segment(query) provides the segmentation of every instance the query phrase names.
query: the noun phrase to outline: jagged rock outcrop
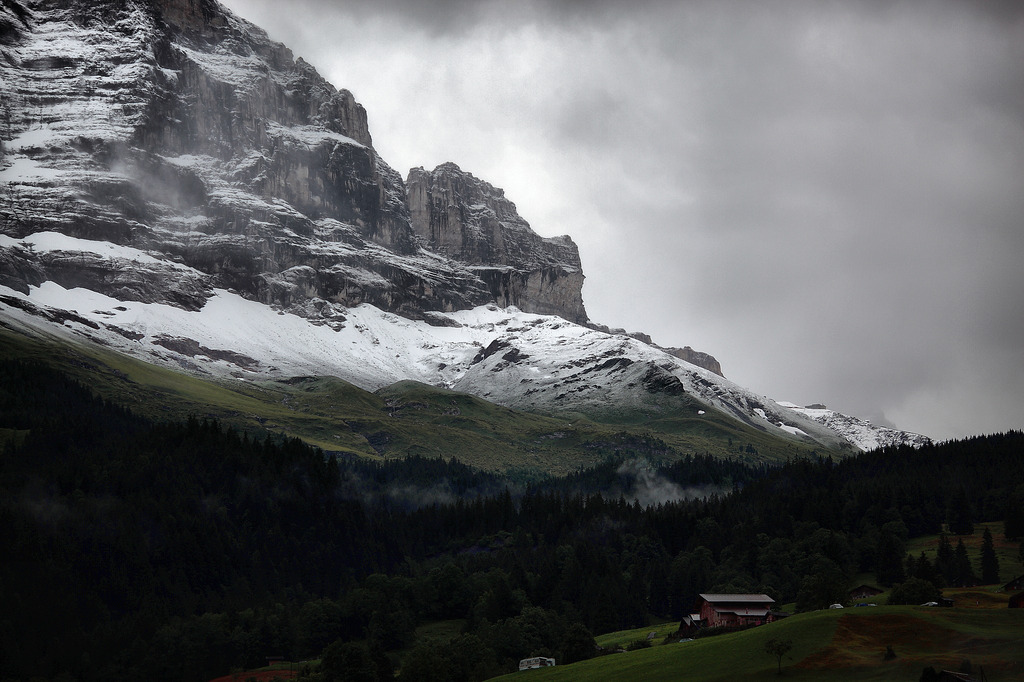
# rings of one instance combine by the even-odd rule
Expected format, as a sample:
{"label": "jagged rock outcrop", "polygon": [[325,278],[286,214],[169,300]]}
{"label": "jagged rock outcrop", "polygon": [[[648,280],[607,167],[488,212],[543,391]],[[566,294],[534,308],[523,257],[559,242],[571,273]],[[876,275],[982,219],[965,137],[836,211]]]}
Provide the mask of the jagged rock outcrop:
{"label": "jagged rock outcrop", "polygon": [[573,322],[584,323],[587,317],[582,298],[583,272],[577,247],[568,236],[541,238],[518,213],[514,204],[505,197],[503,191],[463,171],[453,163],[445,163],[430,171],[415,167],[410,171],[406,184],[413,231],[430,249],[469,265],[487,285],[494,300],[503,306],[514,305],[527,312],[558,315]]}
{"label": "jagged rock outcrop", "polygon": [[707,353],[695,350],[688,346],[682,348],[665,348],[664,350],[671,355],[691,364],[701,367],[724,377],[720,363],[715,357]]}
{"label": "jagged rock outcrop", "polygon": [[[160,300],[196,308],[213,288],[229,288],[255,300],[301,311],[322,310],[310,300],[350,306],[366,302],[411,317],[494,302],[584,322],[583,275],[576,247],[568,237],[542,239],[533,232],[500,190],[447,165],[432,174],[419,174],[408,197],[403,179],[374,150],[365,111],[349,91],[336,89],[290,50],[211,0],[161,0],[129,2],[72,0],[68,2],[9,2],[0,7],[0,177],[3,181],[1,232],[15,240],[45,232],[134,247],[192,268],[200,280],[174,292],[156,271],[126,276],[117,262],[92,252],[76,270],[73,252],[45,261],[24,248],[6,255],[14,272],[32,273],[32,280],[6,276],[20,290],[44,278],[69,286],[86,285],[145,301]],[[418,227],[435,221],[439,239],[417,238]]]}
{"label": "jagged rock outcrop", "polygon": [[585,326],[598,331],[619,336],[627,336],[671,355],[688,363],[707,370],[725,378],[718,360],[710,354],[694,350],[688,346],[681,348],[664,348],[655,343],[650,335],[644,332],[629,332],[621,328],[611,328],[605,325],[589,322]]}
{"label": "jagged rock outcrop", "polygon": [[721,367],[717,359],[713,356],[707,353],[696,351],[688,346],[681,348],[666,348],[659,346],[655,343],[650,335],[643,332],[629,332],[627,335],[642,342],[660,349],[673,356],[694,365],[708,370],[724,378]]}

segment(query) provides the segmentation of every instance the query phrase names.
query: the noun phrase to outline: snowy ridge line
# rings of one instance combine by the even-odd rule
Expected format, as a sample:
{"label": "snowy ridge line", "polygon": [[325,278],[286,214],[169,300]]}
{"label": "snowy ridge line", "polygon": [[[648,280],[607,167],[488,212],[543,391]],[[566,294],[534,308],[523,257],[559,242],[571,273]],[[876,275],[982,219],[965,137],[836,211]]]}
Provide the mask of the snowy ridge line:
{"label": "snowy ridge line", "polygon": [[[140,359],[208,376],[244,379],[277,378],[300,375],[334,375],[370,391],[407,379],[473,394],[505,406],[532,411],[639,408],[658,413],[658,391],[679,390],[756,427],[776,435],[835,446],[840,441],[831,428],[794,409],[773,402],[711,372],[678,359],[637,340],[590,329],[558,318],[489,305],[450,313],[433,313],[431,321],[409,320],[367,304],[338,310],[334,324],[317,324],[305,318],[252,301],[224,289],[216,289],[201,309],[192,311],[165,304],[123,301],[82,288],[68,289],[49,281],[25,294],[0,285],[0,296],[55,310],[73,311],[79,319],[64,319],[59,326],[61,333],[91,338]],[[200,346],[220,351],[220,357],[185,356],[156,342],[169,337],[194,341]],[[40,317],[7,301],[0,301],[0,313],[30,326],[40,326]],[[871,444],[868,427],[844,437],[859,448]],[[221,356],[248,358],[254,362],[238,363]],[[694,407],[689,417],[700,418],[705,411]]]}
{"label": "snowy ridge line", "polygon": [[908,444],[919,446],[929,443],[930,439],[925,436],[873,424],[867,420],[840,413],[824,407],[803,407],[787,402],[779,402],[782,406],[808,418],[837,432],[863,450],[867,451],[895,445]]}

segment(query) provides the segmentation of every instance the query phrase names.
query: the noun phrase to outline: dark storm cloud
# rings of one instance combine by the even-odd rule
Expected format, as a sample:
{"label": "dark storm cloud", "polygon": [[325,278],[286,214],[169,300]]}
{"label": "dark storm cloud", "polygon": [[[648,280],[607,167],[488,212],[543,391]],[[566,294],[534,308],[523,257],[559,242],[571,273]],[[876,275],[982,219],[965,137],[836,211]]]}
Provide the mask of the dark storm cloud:
{"label": "dark storm cloud", "polygon": [[[331,0],[299,0],[288,5],[303,7],[302,17],[341,16],[359,21],[380,17],[417,27],[436,36],[445,35],[459,35],[479,23],[492,21],[497,11],[505,18],[518,16],[527,21],[582,22],[599,22],[667,5],[670,0],[633,0],[626,2],[619,0],[521,0],[514,2],[499,0],[364,0],[357,1]],[[240,1],[226,3],[245,16],[245,6],[273,5],[260,0],[245,3]]]}
{"label": "dark storm cloud", "polygon": [[691,345],[719,356],[728,377],[777,399],[821,403],[860,414],[886,414],[901,426],[941,437],[1024,426],[1024,276],[1018,262],[1024,247],[1024,2],[815,2],[785,1],[599,2],[552,0],[525,2],[294,2],[286,13],[268,0],[231,0],[230,6],[287,44],[366,105],[376,147],[398,169],[450,161],[503,188],[541,235],[569,233],[579,245],[588,277],[584,293],[591,316],[602,323],[650,332],[663,345]]}

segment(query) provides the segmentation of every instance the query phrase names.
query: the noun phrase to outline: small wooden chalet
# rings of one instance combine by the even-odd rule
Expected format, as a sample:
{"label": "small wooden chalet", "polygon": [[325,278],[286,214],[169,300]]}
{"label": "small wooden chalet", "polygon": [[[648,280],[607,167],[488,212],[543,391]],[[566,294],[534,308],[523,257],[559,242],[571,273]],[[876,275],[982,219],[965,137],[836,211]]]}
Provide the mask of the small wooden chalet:
{"label": "small wooden chalet", "polygon": [[854,603],[868,600],[880,594],[882,594],[883,590],[873,586],[862,584],[850,590],[848,594],[850,602]]}
{"label": "small wooden chalet", "polygon": [[775,603],[773,599],[764,594],[700,594],[698,604],[701,622],[704,627],[758,625],[773,621],[771,606]]}
{"label": "small wooden chalet", "polygon": [[1014,579],[1007,583],[1003,586],[1002,590],[1008,592],[1024,590],[1024,574]]}
{"label": "small wooden chalet", "polygon": [[1013,595],[1009,598],[1008,607],[1011,608],[1024,608],[1024,591]]}

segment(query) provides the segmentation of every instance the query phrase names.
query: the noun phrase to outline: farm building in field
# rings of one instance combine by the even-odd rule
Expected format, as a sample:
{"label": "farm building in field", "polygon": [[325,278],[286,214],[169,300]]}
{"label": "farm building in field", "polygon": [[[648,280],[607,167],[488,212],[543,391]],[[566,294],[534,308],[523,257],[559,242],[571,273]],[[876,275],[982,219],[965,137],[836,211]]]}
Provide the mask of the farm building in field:
{"label": "farm building in field", "polygon": [[1002,590],[1007,592],[1024,590],[1024,575],[1023,575],[1016,578],[1005,584],[1002,588]]}
{"label": "farm building in field", "polygon": [[759,625],[773,620],[771,606],[775,603],[773,599],[764,594],[700,594],[698,605],[701,623],[704,627]]}
{"label": "farm building in field", "polygon": [[866,584],[862,584],[849,591],[849,600],[854,603],[863,601],[882,594],[883,590]]}
{"label": "farm building in field", "polygon": [[1024,592],[1021,592],[1010,597],[1008,604],[1009,608],[1024,608]]}
{"label": "farm building in field", "polygon": [[519,664],[519,671],[544,667],[551,667],[556,665],[555,659],[546,657],[531,657],[533,658],[522,659]]}

